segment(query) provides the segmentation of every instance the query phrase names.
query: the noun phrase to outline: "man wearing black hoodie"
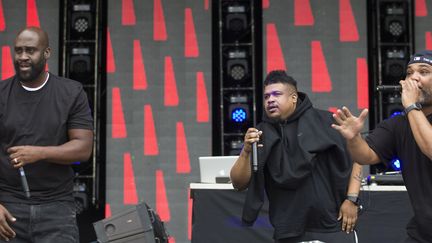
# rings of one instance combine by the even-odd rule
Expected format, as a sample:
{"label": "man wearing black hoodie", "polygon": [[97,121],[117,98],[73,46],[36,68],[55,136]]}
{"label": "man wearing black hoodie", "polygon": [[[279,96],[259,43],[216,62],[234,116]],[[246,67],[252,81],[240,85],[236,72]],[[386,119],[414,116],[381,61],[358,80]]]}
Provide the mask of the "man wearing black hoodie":
{"label": "man wearing black hoodie", "polygon": [[[247,225],[253,224],[263,204],[265,192],[269,201],[269,215],[270,221],[274,228],[274,238],[276,243],[291,243],[317,241],[337,243],[342,242],[356,242],[357,238],[353,231],[357,219],[358,195],[361,177],[361,166],[352,162],[347,150],[344,138],[330,127],[334,122],[331,112],[315,109],[306,94],[297,91],[297,82],[283,71],[277,70],[269,73],[264,82],[264,100],[265,116],[262,122],[255,128],[249,128],[245,134],[244,146],[238,159],[231,170],[231,178],[234,188],[241,190],[248,188],[242,216],[243,223]],[[256,172],[252,172],[250,161],[252,146],[254,142],[259,142],[258,155],[258,168]]]}

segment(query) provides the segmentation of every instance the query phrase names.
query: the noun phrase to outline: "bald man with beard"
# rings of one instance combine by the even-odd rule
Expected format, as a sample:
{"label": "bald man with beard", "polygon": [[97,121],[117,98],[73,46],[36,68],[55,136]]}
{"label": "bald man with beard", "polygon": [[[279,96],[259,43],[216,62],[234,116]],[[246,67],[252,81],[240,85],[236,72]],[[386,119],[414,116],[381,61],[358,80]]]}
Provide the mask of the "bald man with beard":
{"label": "bald man with beard", "polygon": [[[93,121],[87,97],[81,83],[54,75],[44,70],[51,53],[48,35],[45,31],[37,27],[28,27],[18,32],[14,42],[14,66],[16,75],[0,82],[0,241],[4,241],[20,243],[35,242],[79,242],[79,235],[76,220],[76,212],[73,194],[73,184],[74,174],[71,164],[78,161],[85,162],[91,157],[93,142]],[[25,185],[28,184],[28,192]]]}

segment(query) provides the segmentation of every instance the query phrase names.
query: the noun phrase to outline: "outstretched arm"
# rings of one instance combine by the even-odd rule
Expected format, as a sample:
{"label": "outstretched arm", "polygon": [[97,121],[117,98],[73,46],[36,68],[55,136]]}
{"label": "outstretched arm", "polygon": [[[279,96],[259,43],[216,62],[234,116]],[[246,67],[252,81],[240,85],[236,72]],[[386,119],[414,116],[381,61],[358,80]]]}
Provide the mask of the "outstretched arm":
{"label": "outstretched arm", "polygon": [[342,106],[342,109],[338,109],[336,113],[333,116],[337,124],[332,124],[332,127],[341,133],[343,137],[347,140],[348,149],[353,159],[360,164],[374,164],[380,162],[379,158],[375,152],[373,151],[362,137],[360,133],[364,126],[364,122],[368,114],[368,110],[366,109],[362,111],[359,117],[356,117],[352,115],[348,108]]}
{"label": "outstretched arm", "polygon": [[246,133],[244,139],[244,145],[242,150],[237,160],[233,166],[230,172],[230,177],[234,188],[238,190],[243,190],[248,187],[251,176],[251,168],[250,159],[252,148],[252,143],[259,141],[259,138],[262,132],[255,128],[249,128]]}
{"label": "outstretched arm", "polygon": [[[351,200],[344,200],[340,208],[338,220],[342,220],[342,231],[346,231],[348,233],[353,231],[358,218],[358,209],[359,205],[354,204]],[[362,178],[362,166],[354,161],[348,188],[347,196],[358,197],[360,190]]]}

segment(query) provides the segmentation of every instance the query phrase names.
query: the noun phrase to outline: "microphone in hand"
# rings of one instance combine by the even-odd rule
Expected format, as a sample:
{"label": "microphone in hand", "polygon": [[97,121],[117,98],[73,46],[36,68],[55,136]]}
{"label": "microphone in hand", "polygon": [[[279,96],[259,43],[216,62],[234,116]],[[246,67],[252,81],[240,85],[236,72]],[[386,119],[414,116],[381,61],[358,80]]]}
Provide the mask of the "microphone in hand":
{"label": "microphone in hand", "polygon": [[258,171],[258,167],[257,150],[257,142],[253,142],[255,143],[252,143],[252,166],[253,172],[257,172]]}
{"label": "microphone in hand", "polygon": [[23,167],[20,167],[19,170],[21,180],[24,192],[26,197],[29,198],[30,198],[30,192],[29,187],[27,181],[27,180],[24,169]]}
{"label": "microphone in hand", "polygon": [[[29,198],[30,198],[30,192],[26,176],[25,172],[23,167],[22,166],[17,170],[19,170],[19,174],[20,176],[21,182],[23,189],[24,192],[26,197]],[[17,158],[13,159],[14,164],[18,164],[19,163]]]}
{"label": "microphone in hand", "polygon": [[379,85],[376,87],[376,91],[381,92],[401,92],[402,90],[402,86],[400,85]]}

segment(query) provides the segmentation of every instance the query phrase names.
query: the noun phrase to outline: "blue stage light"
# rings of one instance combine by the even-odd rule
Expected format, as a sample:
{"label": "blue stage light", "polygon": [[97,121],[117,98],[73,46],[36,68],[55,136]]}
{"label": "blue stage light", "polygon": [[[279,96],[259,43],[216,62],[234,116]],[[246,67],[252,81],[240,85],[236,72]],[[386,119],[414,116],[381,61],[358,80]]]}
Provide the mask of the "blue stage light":
{"label": "blue stage light", "polygon": [[390,117],[394,117],[399,115],[403,115],[404,113],[404,112],[400,110],[395,110],[397,111],[393,111],[390,115]]}
{"label": "blue stage light", "polygon": [[390,163],[391,166],[394,171],[401,171],[401,162],[398,158],[394,158],[396,159],[393,159]]}
{"label": "blue stage light", "polygon": [[240,107],[236,107],[238,108],[234,108],[231,113],[231,120],[232,120],[237,123],[242,123],[246,121],[247,119],[247,112],[244,108]]}
{"label": "blue stage light", "polygon": [[392,94],[387,94],[383,99],[384,104],[383,105],[383,112],[382,114],[384,119],[386,119],[394,117],[400,115],[404,115],[404,108],[401,103],[401,99],[400,94],[396,94],[390,93]]}
{"label": "blue stage light", "polygon": [[226,119],[224,119],[224,126],[226,131],[229,132],[238,133],[242,133],[246,131],[248,127],[252,127],[252,116],[250,112],[251,108],[249,104],[245,103],[231,103],[233,104],[229,104],[228,109],[226,115]]}

